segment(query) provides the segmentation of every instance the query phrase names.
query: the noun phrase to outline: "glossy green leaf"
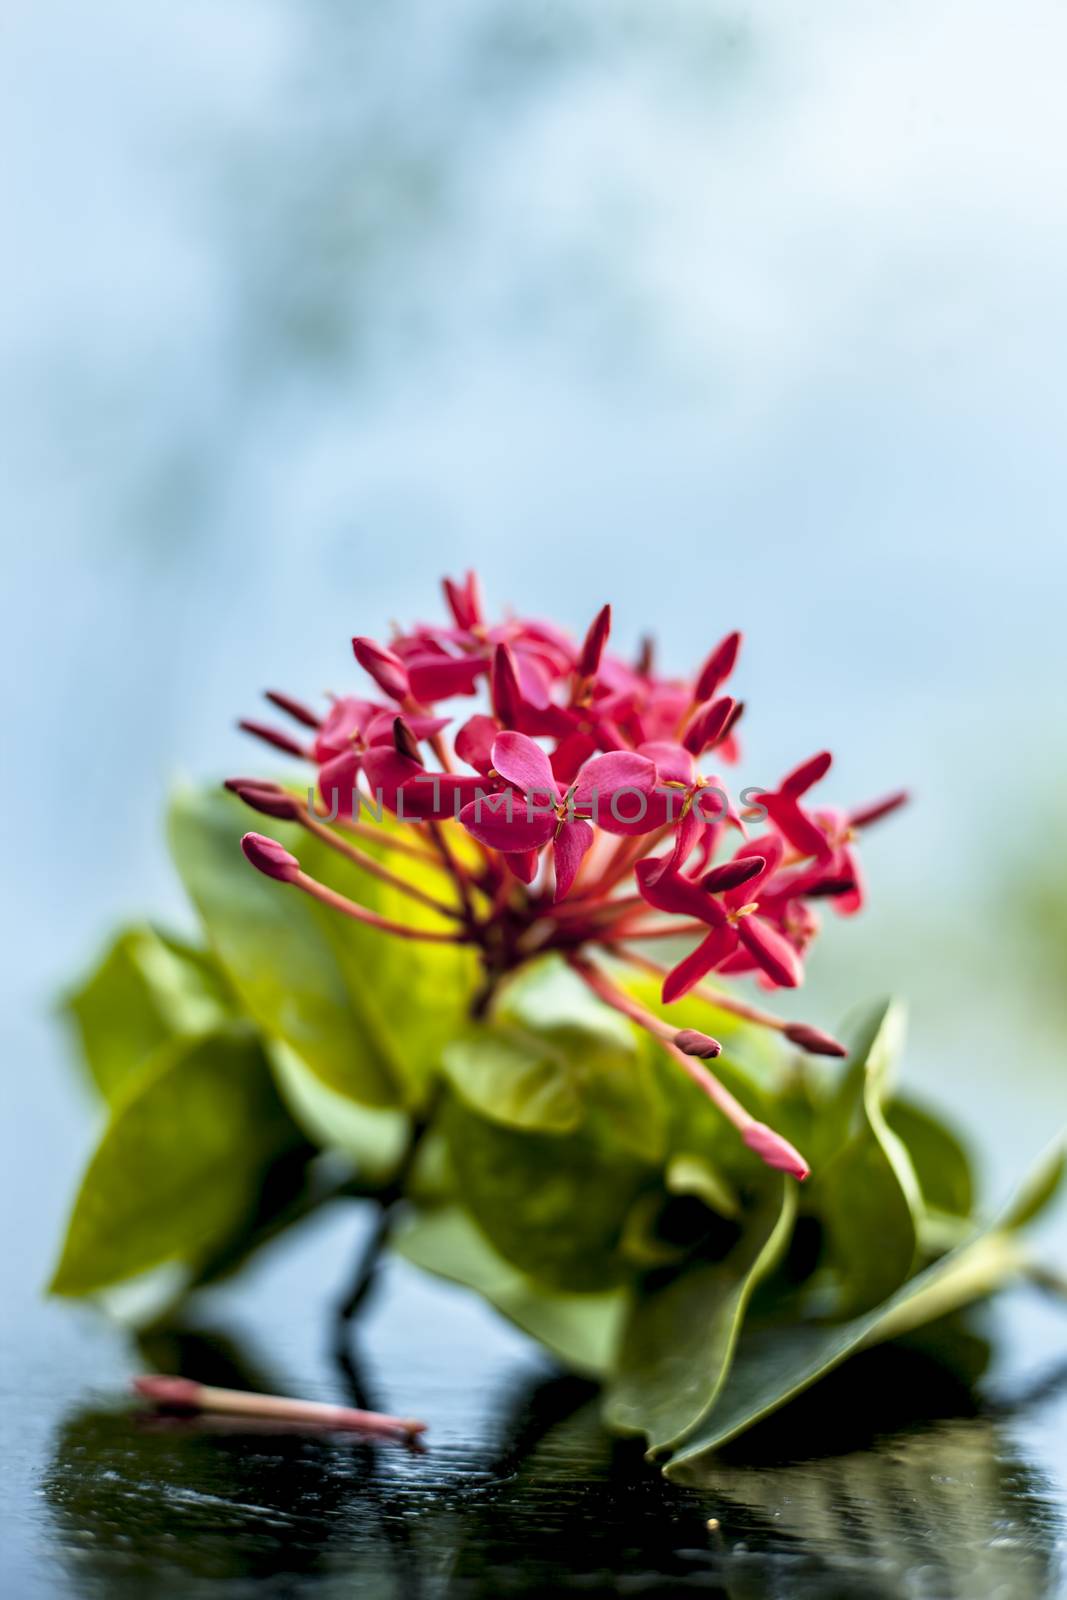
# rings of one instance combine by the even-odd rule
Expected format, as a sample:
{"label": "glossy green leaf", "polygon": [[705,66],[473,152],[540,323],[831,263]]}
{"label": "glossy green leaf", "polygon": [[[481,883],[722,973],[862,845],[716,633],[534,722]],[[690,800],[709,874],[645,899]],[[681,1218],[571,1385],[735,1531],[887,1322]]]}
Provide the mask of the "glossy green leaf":
{"label": "glossy green leaf", "polygon": [[116,938],[93,973],[64,1003],[76,1028],[87,1065],[98,1089],[109,1100],[119,1091],[129,1073],[138,1068],[152,1052],[175,1035],[203,1033],[219,1027],[233,1013],[234,999],[210,956],[146,926],[127,929]]}
{"label": "glossy green leaf", "polygon": [[893,1098],[885,1108],[885,1117],[890,1128],[906,1146],[917,1179],[925,1208],[958,1217],[969,1217],[974,1204],[974,1185],[970,1159],[957,1137],[937,1118],[908,1100]]}
{"label": "glossy green leaf", "polygon": [[340,1152],[351,1158],[357,1178],[368,1185],[385,1184],[395,1173],[407,1147],[411,1131],[411,1116],[398,1109],[365,1106],[331,1089],[307,1067],[301,1057],[279,1040],[264,1040],[266,1052],[274,1070],[277,1087],[292,1117],[310,1141],[321,1149]]}
{"label": "glossy green leaf", "polygon": [[[468,1006],[477,973],[470,950],[400,940],[327,909],[290,886],[267,879],[250,867],[238,846],[252,816],[233,796],[220,791],[182,793],[173,804],[170,827],[173,854],[221,963],[247,1011],[264,1031],[288,1044],[329,1087],[369,1106],[416,1105],[424,1096],[444,1042],[454,1034]],[[445,920],[355,867],[293,825],[270,823],[269,833],[297,855],[308,873],[372,909],[414,927],[449,927]],[[388,851],[388,828],[383,824],[381,845],[367,846],[381,857]],[[420,871],[407,862],[402,870],[412,876]],[[433,886],[440,893],[444,882],[434,875]]]}
{"label": "glossy green leaf", "polygon": [[472,1217],[499,1253],[521,1271],[553,1288],[586,1291],[609,1288],[623,1281],[631,1271],[619,1248],[624,1218],[637,1193],[649,1183],[654,1169],[585,1128],[566,1136],[516,1130],[478,1116],[451,1095],[441,1118],[459,1194]]}
{"label": "glossy green leaf", "polygon": [[850,1058],[845,1080],[857,1103],[847,1122],[855,1124],[855,1131],[812,1181],[811,1202],[825,1220],[830,1264],[838,1275],[840,1290],[837,1315],[854,1316],[885,1300],[913,1271],[916,1261],[922,1200],[916,1176],[905,1145],[889,1127],[882,1108],[899,1025],[895,1006],[874,1010],[861,1031],[861,1042]]}
{"label": "glossy green leaf", "polygon": [[750,1329],[742,1335],[728,1386],[708,1419],[689,1437],[667,1467],[668,1476],[683,1477],[706,1456],[782,1407],[859,1350],[909,1333],[989,1294],[1026,1268],[1029,1253],[1017,1235],[1020,1224],[1032,1217],[1035,1197],[1046,1204],[1054,1191],[1063,1149],[1047,1151],[995,1223],[912,1278],[883,1303],[848,1321],[834,1324],[798,1322]]}
{"label": "glossy green leaf", "polygon": [[865,1119],[864,1103],[870,1096],[881,1107],[886,1101],[904,1041],[906,1022],[905,1008],[898,1001],[883,999],[858,1009],[847,1019],[839,1034],[850,1051],[847,1058],[841,1065],[836,1087],[822,1108],[817,1127],[817,1144],[811,1153],[814,1167],[822,1166],[847,1144]]}
{"label": "glossy green leaf", "polygon": [[417,1213],[402,1224],[392,1243],[399,1253],[417,1266],[475,1290],[508,1319],[546,1346],[563,1362],[578,1371],[600,1376],[610,1371],[616,1357],[627,1301],[624,1289],[596,1293],[564,1292],[540,1284],[514,1267],[495,1250],[483,1232],[458,1205]]}
{"label": "glossy green leaf", "polygon": [[658,1162],[666,1151],[667,1100],[660,1086],[660,1063],[652,1061],[639,1032],[627,1020],[600,1002],[559,958],[551,957],[535,964],[506,987],[498,1007],[498,1017],[547,1041],[555,1057],[565,1066],[568,1080],[580,1104],[582,1119],[628,1152]]}
{"label": "glossy green leaf", "polygon": [[1039,1216],[1055,1198],[1061,1189],[1067,1169],[1067,1136],[1061,1133],[1049,1145],[1018,1189],[1004,1214],[1003,1225],[1010,1228],[1021,1228]]}
{"label": "glossy green leaf", "polygon": [[547,1035],[501,1021],[474,1026],[444,1048],[442,1060],[447,1078],[468,1106],[488,1118],[509,1127],[563,1133],[574,1130],[582,1119],[582,1105],[573,1068],[564,1049]]}
{"label": "glossy green leaf", "polygon": [[255,1215],[267,1171],[300,1137],[278,1096],[260,1045],[245,1029],[171,1041],[125,1085],[113,1102],[110,1120],[82,1181],[72,1213],[60,1262],[50,1288],[59,1294],[83,1296],[173,1260],[195,1266]]}
{"label": "glossy green leaf", "polygon": [[741,1239],[721,1261],[695,1263],[663,1286],[651,1288],[636,1301],[625,1330],[618,1374],[607,1395],[605,1419],[616,1431],[645,1433],[651,1456],[675,1445],[699,1425],[714,1405],[727,1379],[744,1315],[755,1286],[778,1261],[789,1238],[795,1213],[795,1183],[775,1178],[742,1220]]}
{"label": "glossy green leaf", "polygon": [[886,1302],[861,1316],[839,1324],[794,1324],[761,1328],[741,1337],[729,1384],[712,1414],[686,1441],[666,1469],[668,1476],[684,1477],[687,1468],[764,1419],[835,1368],[851,1354],[869,1345],[907,1332],[995,1289],[1021,1267],[1025,1256],[1013,1234],[997,1230],[949,1254],[910,1281]]}
{"label": "glossy green leaf", "polygon": [[737,1193],[709,1159],[704,1156],[683,1153],[672,1157],[666,1166],[665,1181],[668,1192],[677,1195],[691,1195],[703,1200],[706,1205],[721,1216],[731,1219],[739,1218],[741,1210]]}

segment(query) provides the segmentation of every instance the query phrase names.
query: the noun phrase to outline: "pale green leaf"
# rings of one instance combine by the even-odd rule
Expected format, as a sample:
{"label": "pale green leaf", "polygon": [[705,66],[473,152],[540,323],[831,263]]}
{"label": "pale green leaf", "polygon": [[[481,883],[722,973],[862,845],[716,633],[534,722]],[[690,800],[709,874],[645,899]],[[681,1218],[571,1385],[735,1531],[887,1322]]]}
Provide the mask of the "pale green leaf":
{"label": "pale green leaf", "polygon": [[301,1140],[279,1098],[259,1044],[245,1029],[168,1042],[116,1095],[108,1124],[81,1183],[51,1290],[59,1294],[84,1296],[167,1262],[178,1261],[194,1266],[225,1243],[257,1210],[265,1177],[273,1162]]}
{"label": "pale green leaf", "polygon": [[541,1284],[518,1270],[498,1253],[465,1211],[454,1205],[420,1213],[405,1220],[393,1238],[394,1249],[415,1265],[475,1290],[508,1319],[536,1339],[572,1369],[600,1377],[609,1372],[615,1360],[626,1306],[626,1291],[619,1289],[595,1293],[563,1292]]}

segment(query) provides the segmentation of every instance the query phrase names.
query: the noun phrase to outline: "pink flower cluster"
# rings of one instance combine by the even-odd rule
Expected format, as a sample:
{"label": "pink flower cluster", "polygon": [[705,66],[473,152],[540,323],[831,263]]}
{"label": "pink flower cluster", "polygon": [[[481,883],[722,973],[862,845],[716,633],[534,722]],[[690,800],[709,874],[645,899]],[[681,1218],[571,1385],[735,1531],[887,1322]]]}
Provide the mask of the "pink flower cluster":
{"label": "pink flower cluster", "polygon": [[[727,634],[690,679],[660,676],[649,643],[632,663],[610,652],[611,607],[603,606],[579,644],[548,623],[512,617],[488,622],[475,576],[444,584],[450,619],[394,636],[387,646],[361,636],[352,640],[356,659],[376,686],[377,698],[336,697],[323,717],[282,693],[268,697],[307,731],[307,740],[256,722],[241,726],[315,766],[321,807],[260,779],[233,779],[230,784],[255,810],[301,823],[379,878],[383,877],[456,922],[454,931],[433,932],[388,922],[302,874],[294,857],[259,835],[247,835],[244,848],[254,866],[401,936],[471,943],[479,947],[486,975],[484,1005],[501,979],[533,956],[557,949],[599,996],[654,1032],[731,1116],[701,1060],[718,1052],[709,1036],[677,1031],[633,1002],[605,971],[603,957],[662,973],[664,1002],[675,1001],[709,976],[754,974],[765,988],[798,986],[821,900],[848,916],[864,903],[856,834],[903,802],[903,793],[850,812],[819,804],[811,796],[832,765],[829,752],[819,753],[792,770],[775,788],[730,789],[719,771],[739,761],[738,724],[744,705],[725,690],[739,658],[740,634]],[[408,827],[388,832],[393,851],[434,863],[454,880],[451,901],[433,898],[359,846],[385,808]],[[804,1024],[789,1024],[716,989],[715,1002],[780,1030],[806,1050],[841,1053],[831,1037]],[[771,1130],[752,1133],[734,1116],[744,1137],[765,1159],[801,1174],[802,1158],[775,1160]],[[650,958],[650,942],[670,938],[693,946],[668,969]],[[454,709],[480,695],[480,709]],[[461,849],[458,828],[475,844]]]}

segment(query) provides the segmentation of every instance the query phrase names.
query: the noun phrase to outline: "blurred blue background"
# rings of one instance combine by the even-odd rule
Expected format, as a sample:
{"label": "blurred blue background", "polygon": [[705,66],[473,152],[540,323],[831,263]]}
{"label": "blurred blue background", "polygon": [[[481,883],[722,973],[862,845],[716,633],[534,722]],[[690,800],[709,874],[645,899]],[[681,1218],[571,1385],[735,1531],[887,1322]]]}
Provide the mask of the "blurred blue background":
{"label": "blurred blue background", "polygon": [[893,988],[914,1005],[908,1079],[974,1130],[994,1189],[1066,1118],[1064,779],[1067,246],[1067,12],[1052,0],[902,0],[901,4],[579,3],[196,0],[176,8],[8,0],[0,65],[0,194],[8,241],[0,263],[9,765],[5,801],[5,1170],[23,1218],[8,1267],[27,1303],[42,1280],[93,1126],[48,1008],[119,918],[185,915],[161,838],[161,809],[176,776],[217,777],[262,761],[233,728],[267,686],[309,696],[357,682],[348,638],[438,610],[438,575],[477,565],[492,599],[581,627],[610,598],[622,643],[653,627],[671,666],[692,664],[731,626],[744,627],[745,775],[764,783],[826,743],[838,753],[831,797],[851,802],[907,783],[915,805],[869,840],[872,908],[861,922],[832,928],[813,958],[805,1014],[830,1026],[851,1001]]}

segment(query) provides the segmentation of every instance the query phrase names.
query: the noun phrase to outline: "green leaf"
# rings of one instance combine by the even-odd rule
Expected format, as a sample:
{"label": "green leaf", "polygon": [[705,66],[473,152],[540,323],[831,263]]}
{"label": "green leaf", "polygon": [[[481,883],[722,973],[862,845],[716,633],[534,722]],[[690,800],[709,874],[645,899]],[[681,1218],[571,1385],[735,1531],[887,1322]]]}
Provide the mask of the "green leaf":
{"label": "green leaf", "polygon": [[333,1090],[311,1072],[300,1057],[281,1041],[267,1040],[265,1046],[281,1096],[293,1118],[309,1140],[324,1150],[339,1151],[351,1158],[361,1182],[383,1185],[393,1177],[407,1148],[411,1131],[411,1119],[403,1110],[364,1106]]}
{"label": "green leaf", "polygon": [[925,1207],[956,1217],[969,1217],[974,1205],[974,1185],[970,1159],[957,1137],[933,1115],[908,1100],[893,1098],[885,1108],[885,1117],[890,1128],[905,1145],[918,1181]]}
{"label": "green leaf", "polygon": [[546,1043],[559,1061],[580,1104],[582,1117],[608,1138],[639,1157],[658,1162],[666,1151],[667,1103],[660,1086],[660,1062],[653,1062],[643,1046],[643,1036],[624,1018],[601,1003],[557,956],[536,963],[509,983],[502,995],[496,1012],[500,1020],[517,1025]]}
{"label": "green leaf", "polygon": [[505,1022],[493,1022],[469,1029],[461,1037],[445,1047],[442,1057],[445,1074],[468,1107],[505,1126],[560,1133],[572,1131],[582,1119],[582,1107],[573,1070],[564,1050],[549,1037]]}
{"label": "green leaf", "polygon": [[850,1053],[841,1066],[837,1087],[829,1097],[818,1120],[818,1143],[811,1153],[814,1167],[822,1166],[847,1143],[865,1117],[864,1102],[871,1093],[879,1105],[884,1104],[904,1041],[906,1018],[905,1007],[898,1001],[883,999],[859,1009],[849,1017],[840,1031]]}
{"label": "green leaf", "polygon": [[172,1260],[194,1265],[217,1248],[255,1214],[265,1176],[272,1163],[301,1139],[279,1099],[259,1043],[245,1030],[232,1030],[196,1038],[180,1038],[164,1045],[116,1096],[108,1125],[81,1182],[51,1292],[67,1295],[87,1295]]}
{"label": "green leaf", "polygon": [[[292,887],[265,878],[249,866],[238,845],[251,816],[235,797],[219,791],[179,794],[172,807],[170,831],[174,857],[222,965],[250,1015],[265,1032],[289,1045],[330,1088],[368,1106],[420,1105],[446,1039],[453,1036],[468,1005],[476,977],[475,958],[469,949],[404,941],[329,910]],[[445,920],[348,863],[296,826],[271,822],[269,833],[297,855],[308,873],[373,910],[415,927],[443,927]],[[380,857],[388,852],[389,828],[383,823],[381,844],[367,847]],[[405,860],[402,871],[415,882],[421,869]],[[441,894],[444,881],[434,876],[433,887]]]}
{"label": "green leaf", "polygon": [[710,1160],[703,1156],[682,1153],[672,1157],[668,1163],[665,1174],[665,1183],[669,1193],[679,1195],[692,1195],[703,1200],[708,1207],[722,1216],[731,1219],[740,1218],[741,1210],[737,1194]]}
{"label": "green leaf", "polygon": [[516,1130],[482,1118],[452,1095],[443,1108],[441,1124],[447,1139],[459,1196],[495,1249],[522,1272],[555,1289],[589,1291],[609,1288],[625,1280],[632,1272],[619,1248],[624,1218],[635,1197],[650,1180],[654,1169],[585,1127],[567,1136]]}
{"label": "green leaf", "polygon": [[857,1102],[849,1118],[841,1117],[841,1129],[856,1120],[856,1131],[812,1182],[811,1203],[822,1215],[827,1230],[829,1261],[839,1276],[840,1296],[836,1311],[839,1316],[853,1316],[880,1303],[906,1280],[915,1267],[922,1202],[918,1183],[906,1147],[887,1124],[882,1105],[899,1025],[897,1009],[892,1004],[870,1013],[861,1031],[859,1044],[851,1056],[846,1076],[849,1093]]}
{"label": "green leaf", "polygon": [[1017,1230],[1035,1219],[1052,1201],[1058,1193],[1067,1170],[1067,1140],[1062,1132],[1052,1141],[1019,1188],[1004,1214],[1002,1226]]}
{"label": "green leaf", "polygon": [[910,1333],[990,1293],[1026,1268],[1029,1254],[1016,1235],[1020,1222],[1032,1216],[1033,1199],[1052,1194],[1052,1179],[1063,1153],[1055,1150],[1042,1157],[1013,1200],[994,1224],[916,1275],[881,1304],[848,1321],[839,1324],[795,1323],[748,1330],[740,1340],[729,1385],[705,1423],[688,1438],[666,1469],[668,1476],[684,1478],[700,1460],[786,1404],[859,1350]]}
{"label": "green leaf", "polygon": [[652,1289],[637,1300],[626,1327],[618,1375],[608,1392],[605,1419],[616,1431],[645,1433],[650,1456],[674,1446],[698,1426],[714,1405],[727,1380],[743,1318],[755,1286],[777,1263],[789,1238],[795,1214],[795,1184],[775,1178],[743,1221],[743,1233],[734,1248],[720,1261],[696,1263],[662,1287]]}
{"label": "green leaf", "polygon": [[549,1288],[516,1269],[494,1249],[482,1231],[460,1207],[455,1205],[417,1214],[404,1221],[393,1239],[393,1247],[415,1265],[475,1290],[507,1318],[544,1345],[572,1369],[599,1377],[610,1371],[616,1356],[627,1299],[623,1289],[597,1293],[563,1292]]}
{"label": "green leaf", "polygon": [[117,937],[96,969],[64,1004],[78,1032],[82,1050],[94,1082],[105,1098],[113,1098],[130,1074],[158,1047],[177,1034],[194,1034],[214,1030],[233,1014],[234,1000],[210,956],[145,926],[127,929]]}

